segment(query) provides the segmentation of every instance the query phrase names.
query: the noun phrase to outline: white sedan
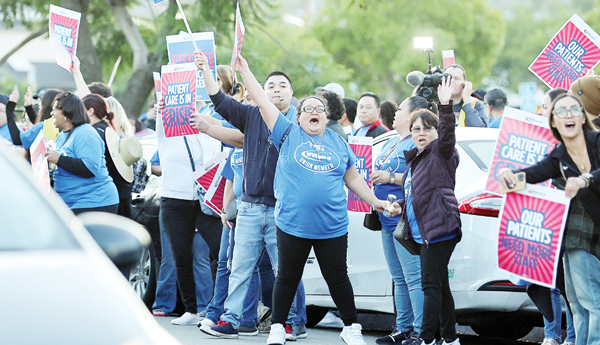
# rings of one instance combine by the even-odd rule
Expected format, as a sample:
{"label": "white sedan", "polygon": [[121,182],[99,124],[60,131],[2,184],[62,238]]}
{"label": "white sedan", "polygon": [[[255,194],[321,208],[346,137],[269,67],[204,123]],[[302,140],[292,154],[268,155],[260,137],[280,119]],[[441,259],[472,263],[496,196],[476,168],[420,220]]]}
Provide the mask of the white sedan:
{"label": "white sedan", "polygon": [[[460,163],[457,171],[455,191],[461,214],[463,236],[451,257],[448,274],[455,302],[457,322],[462,325],[470,325],[474,331],[483,336],[493,336],[518,339],[524,336],[542,321],[540,314],[522,287],[513,285],[508,279],[509,274],[499,269],[497,263],[498,233],[498,216],[502,201],[501,197],[483,192],[498,133],[498,129],[476,128],[456,128],[456,134]],[[348,272],[354,291],[358,311],[395,314],[393,283],[384,257],[380,233],[371,231],[363,227],[364,213],[349,212],[349,230]],[[321,274],[313,251],[306,263],[303,279],[306,291],[306,301],[309,324],[316,324],[330,308],[336,308]],[[380,136],[374,140],[373,157],[377,156],[386,141],[398,135],[395,130]]]}

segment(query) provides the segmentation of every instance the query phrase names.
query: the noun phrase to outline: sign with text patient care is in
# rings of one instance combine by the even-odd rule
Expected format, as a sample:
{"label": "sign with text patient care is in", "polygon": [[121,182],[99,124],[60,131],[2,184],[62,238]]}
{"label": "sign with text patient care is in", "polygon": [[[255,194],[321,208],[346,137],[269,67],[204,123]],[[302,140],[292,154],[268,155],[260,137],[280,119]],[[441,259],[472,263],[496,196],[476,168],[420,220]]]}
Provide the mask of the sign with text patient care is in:
{"label": "sign with text patient care is in", "polygon": [[49,35],[52,48],[58,65],[69,71],[73,70],[73,56],[75,56],[77,51],[78,33],[80,24],[81,14],[77,12],[54,5],[50,5],[49,22]]}
{"label": "sign with text patient care is in", "polygon": [[[373,170],[373,163],[372,150],[373,138],[369,137],[365,137],[349,136],[348,142],[357,159],[355,164],[359,173],[365,180],[368,186],[372,189],[372,183],[370,180],[370,176]],[[362,200],[348,188],[348,199],[347,208],[349,211],[371,213],[371,206]]]}
{"label": "sign with text patient care is in", "polygon": [[162,66],[161,71],[161,94],[164,100],[164,105],[162,115],[164,131],[166,137],[171,137],[198,134],[198,131],[191,126],[189,121],[195,110],[196,80],[196,67],[194,63]]}
{"label": "sign with text patient care is in", "polygon": [[[514,108],[506,107],[503,116],[502,123],[492,159],[488,172],[488,178],[486,184],[485,190],[492,193],[500,193],[499,183],[497,179],[498,172],[504,168],[515,169],[522,169],[533,165],[549,154],[558,142],[554,138],[549,128],[547,118],[522,111]],[[549,186],[549,182],[544,182],[543,185]]]}
{"label": "sign with text patient care is in", "polygon": [[528,68],[549,87],[554,88],[560,87],[568,90],[573,82],[584,75],[589,69],[593,69],[600,61],[600,36],[575,13],[552,39]]}
{"label": "sign with text patient care is in", "polygon": [[[169,62],[174,64],[195,63],[194,47],[188,32],[182,32],[181,34],[168,36],[166,38]],[[216,58],[216,50],[213,32],[204,32],[200,33],[194,33],[193,36],[197,46],[208,59],[209,69],[215,81],[217,81],[216,76],[216,69],[217,65]],[[196,87],[197,91],[196,100],[211,101],[205,86],[202,71],[196,69],[197,77],[197,82]]]}
{"label": "sign with text patient care is in", "polygon": [[547,287],[554,288],[561,244],[570,201],[566,197],[564,191],[535,185],[529,185],[524,190],[507,194],[505,202],[500,214],[500,227],[498,245],[498,260],[499,268],[514,274],[530,282]]}

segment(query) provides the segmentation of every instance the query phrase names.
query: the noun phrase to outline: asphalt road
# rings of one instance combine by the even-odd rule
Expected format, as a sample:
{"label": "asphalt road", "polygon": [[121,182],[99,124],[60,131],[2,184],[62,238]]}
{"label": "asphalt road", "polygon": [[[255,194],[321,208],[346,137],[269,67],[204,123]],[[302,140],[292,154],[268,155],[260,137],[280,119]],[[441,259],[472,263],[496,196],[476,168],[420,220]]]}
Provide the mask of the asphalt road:
{"label": "asphalt road", "polygon": [[[171,324],[172,317],[155,317],[156,321],[175,337],[184,345],[228,345],[265,344],[269,333],[261,333],[256,336],[244,336],[237,339],[223,339],[217,338],[204,334],[195,326],[176,326]],[[339,337],[341,330],[335,321],[322,323],[317,327],[307,329],[308,337],[304,339],[300,339],[295,342],[288,342],[288,344],[307,345],[327,345],[344,344]],[[469,328],[463,327],[459,327],[459,337],[462,345],[514,345],[535,344],[540,342],[539,335],[535,336],[527,336],[528,340],[512,341],[499,339],[483,338],[476,335]],[[376,339],[389,334],[389,332],[364,330],[363,336],[367,344],[375,344]],[[366,320],[359,314],[359,321],[364,324]],[[538,333],[542,329],[536,329]]]}

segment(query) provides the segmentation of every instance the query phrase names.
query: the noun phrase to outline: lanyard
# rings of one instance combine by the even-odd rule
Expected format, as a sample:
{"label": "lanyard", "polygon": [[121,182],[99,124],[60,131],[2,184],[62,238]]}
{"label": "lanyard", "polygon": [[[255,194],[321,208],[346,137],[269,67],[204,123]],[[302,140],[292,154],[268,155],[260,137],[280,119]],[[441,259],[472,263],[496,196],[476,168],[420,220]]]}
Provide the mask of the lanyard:
{"label": "lanyard", "polygon": [[381,168],[384,163],[395,150],[398,145],[404,141],[410,136],[408,135],[404,137],[404,138],[396,140],[396,141],[392,146],[382,161],[381,161],[377,170],[381,170]]}

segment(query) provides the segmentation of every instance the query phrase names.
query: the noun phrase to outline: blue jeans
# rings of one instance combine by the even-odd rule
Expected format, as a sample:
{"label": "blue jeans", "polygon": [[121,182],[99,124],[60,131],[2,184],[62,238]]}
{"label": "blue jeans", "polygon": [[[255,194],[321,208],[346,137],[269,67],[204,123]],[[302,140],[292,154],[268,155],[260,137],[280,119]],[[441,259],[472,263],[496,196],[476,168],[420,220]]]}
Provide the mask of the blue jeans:
{"label": "blue jeans", "polygon": [[[228,253],[231,252],[230,247],[234,247],[233,238],[230,237],[230,232],[235,234],[235,227],[230,230],[224,227],[222,233],[221,244],[220,248],[214,296],[208,307],[207,318],[216,323],[224,312],[224,303],[227,297],[230,275],[230,271],[227,266],[228,260]],[[258,268],[255,268],[249,286],[248,291],[243,303],[244,303],[240,324],[246,326],[256,326],[257,322],[258,288],[259,283]]]}
{"label": "blue jeans", "polygon": [[[544,318],[544,338],[562,340],[562,307],[560,290],[556,289],[550,289],[550,294],[552,306],[554,314],[554,319],[551,323]],[[567,336],[564,342],[575,342],[575,331],[571,311],[567,308],[566,312],[567,322]]]}
{"label": "blue jeans", "polygon": [[277,267],[277,245],[276,228],[274,216],[274,207],[263,204],[241,202],[238,209],[235,237],[235,244],[233,254],[232,268],[229,279],[228,295],[224,304],[225,312],[220,319],[228,323],[238,330],[243,310],[243,304],[247,294],[252,276],[264,247],[267,251],[274,271]]}
{"label": "blue jeans", "polygon": [[[160,310],[164,312],[168,315],[175,309],[177,298],[177,293],[176,270],[168,239],[161,224],[160,225],[162,258],[155,297],[155,301],[151,310]],[[193,244],[194,266],[194,273],[196,288],[196,299],[198,311],[205,310],[212,297],[213,284],[209,258],[209,250],[208,246],[200,234],[197,231],[194,236]]]}
{"label": "blue jeans", "polygon": [[410,254],[399,242],[394,239],[392,230],[381,230],[383,249],[385,258],[394,282],[394,294],[397,314],[396,321],[396,330],[406,332],[413,330],[420,333],[422,321],[424,297],[421,284],[421,264],[419,256]]}
{"label": "blue jeans", "polygon": [[563,257],[565,273],[565,279],[566,291],[573,315],[573,319],[576,335],[576,345],[600,345],[600,259],[594,255],[583,250],[566,250]]}

